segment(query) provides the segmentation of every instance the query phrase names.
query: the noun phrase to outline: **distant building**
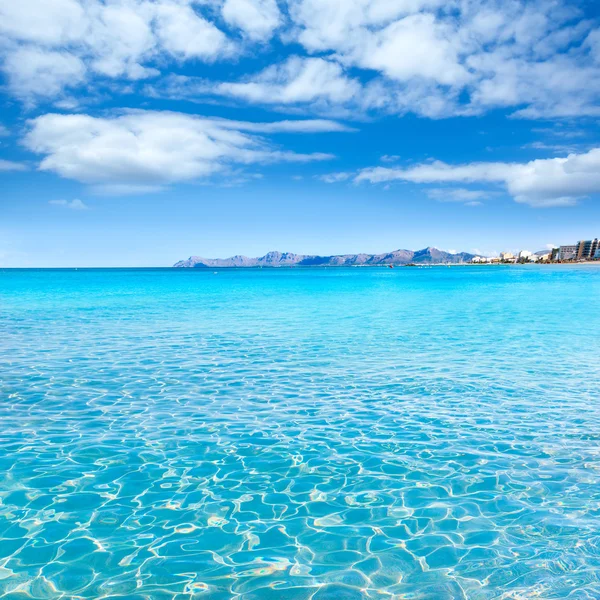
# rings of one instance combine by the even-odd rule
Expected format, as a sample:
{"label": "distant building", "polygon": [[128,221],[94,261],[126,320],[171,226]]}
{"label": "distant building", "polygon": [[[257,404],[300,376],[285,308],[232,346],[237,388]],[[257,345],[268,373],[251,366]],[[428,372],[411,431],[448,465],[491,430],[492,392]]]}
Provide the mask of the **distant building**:
{"label": "distant building", "polygon": [[555,261],[558,260],[560,251],[560,248],[553,248],[551,251],[550,255],[550,259],[551,261]]}
{"label": "distant building", "polygon": [[577,257],[579,244],[574,245],[570,245],[560,246],[558,256],[558,260],[575,260]]}
{"label": "distant building", "polygon": [[577,248],[577,260],[584,260],[594,258],[597,251],[599,243],[597,238],[593,240],[583,240],[578,243]]}
{"label": "distant building", "polygon": [[500,255],[500,259],[504,261],[514,261],[516,260],[514,255],[510,252],[502,252]]}
{"label": "distant building", "polygon": [[471,262],[474,263],[483,263],[487,262],[487,259],[485,257],[475,256],[472,260]]}
{"label": "distant building", "polygon": [[519,252],[518,257],[519,260],[529,260],[533,255],[533,253],[529,251],[524,250]]}
{"label": "distant building", "polygon": [[547,261],[551,260],[551,252],[545,251],[539,251],[534,254],[531,258],[535,258],[535,261]]}

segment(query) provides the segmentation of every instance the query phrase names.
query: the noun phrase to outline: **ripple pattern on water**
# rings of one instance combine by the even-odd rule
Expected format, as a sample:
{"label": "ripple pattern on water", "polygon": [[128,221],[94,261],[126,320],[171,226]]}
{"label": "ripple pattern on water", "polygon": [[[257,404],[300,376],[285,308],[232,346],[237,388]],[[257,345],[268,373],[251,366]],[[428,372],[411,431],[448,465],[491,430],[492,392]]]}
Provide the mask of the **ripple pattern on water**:
{"label": "ripple pattern on water", "polygon": [[247,271],[152,271],[0,272],[0,596],[5,598],[242,599],[341,600],[359,598],[450,599],[600,598],[600,335],[600,268],[483,268],[452,269]]}

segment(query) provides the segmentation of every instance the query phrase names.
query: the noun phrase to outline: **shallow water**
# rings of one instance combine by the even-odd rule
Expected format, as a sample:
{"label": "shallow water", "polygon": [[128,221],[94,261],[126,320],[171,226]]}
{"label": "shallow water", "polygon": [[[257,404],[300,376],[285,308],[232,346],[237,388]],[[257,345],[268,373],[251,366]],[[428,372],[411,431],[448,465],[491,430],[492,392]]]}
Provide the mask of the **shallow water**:
{"label": "shallow water", "polygon": [[146,270],[0,271],[0,596],[7,598],[295,599],[340,600],[359,598],[448,599],[600,598],[600,267],[468,267],[408,269]]}

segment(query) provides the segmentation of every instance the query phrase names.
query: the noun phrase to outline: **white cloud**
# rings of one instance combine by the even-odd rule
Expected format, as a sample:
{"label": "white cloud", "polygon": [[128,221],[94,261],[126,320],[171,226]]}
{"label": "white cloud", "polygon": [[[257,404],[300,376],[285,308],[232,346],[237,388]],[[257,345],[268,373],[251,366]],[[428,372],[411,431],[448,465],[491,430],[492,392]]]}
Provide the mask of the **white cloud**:
{"label": "white cloud", "polygon": [[[190,61],[238,61],[241,56],[259,55],[270,59],[273,48],[284,58],[281,63],[263,65],[255,74],[226,81],[181,80],[175,89],[159,78],[155,88],[189,96],[195,94],[233,97],[243,101],[288,106],[298,104],[322,114],[413,113],[433,118],[480,114],[496,108],[511,109],[518,118],[600,116],[600,29],[565,0],[549,2],[513,0],[346,0],[0,0],[0,59],[12,94],[32,104],[46,98],[62,99],[65,89],[89,84],[92,90],[113,79],[120,83],[158,77],[172,65]],[[266,44],[278,32],[276,47]]]}
{"label": "white cloud", "polygon": [[197,58],[208,60],[213,60],[219,56],[229,55],[233,53],[233,46],[227,39],[224,33],[213,24],[198,15],[191,6],[187,6],[180,3],[166,2],[161,2],[156,5],[156,31],[163,48],[174,55],[184,59]]}
{"label": "white cloud", "polygon": [[[141,62],[150,56],[155,44],[155,39],[151,26],[153,14],[148,3],[126,2],[104,4],[92,3],[87,5],[88,31],[80,42],[87,45],[91,54],[90,67],[99,74],[113,78],[120,77],[135,80],[158,74],[157,70],[142,66]],[[157,14],[157,23],[161,19]]]}
{"label": "white cloud", "polygon": [[341,182],[346,181],[352,177],[352,173],[344,172],[336,172],[338,173],[333,173],[317,176],[317,178],[326,183],[337,183]]}
{"label": "white cloud", "polygon": [[319,58],[303,58],[294,55],[281,64],[273,65],[246,81],[237,83],[221,83],[214,85],[211,90],[215,94],[235,97],[255,102],[274,104],[306,103],[318,101],[322,101],[338,104],[346,103],[359,94],[361,89],[360,81],[344,76],[343,68],[336,62]]}
{"label": "white cloud", "polygon": [[275,0],[225,0],[222,9],[223,18],[232,26],[241,29],[251,40],[264,40],[270,38],[273,32],[281,23],[281,15],[279,9]]}
{"label": "white cloud", "polygon": [[442,85],[458,85],[466,83],[470,77],[467,70],[459,61],[459,47],[452,39],[454,33],[449,25],[436,19],[433,14],[425,13],[407,16],[388,25],[379,31],[365,34],[364,39],[343,54],[343,58],[351,64],[380,72],[392,80],[403,82],[413,79],[430,79]]}
{"label": "white cloud", "polygon": [[66,45],[80,39],[85,34],[87,27],[85,10],[82,4],[76,0],[20,0],[16,1],[4,0],[0,4],[0,31],[5,37],[25,42],[36,43],[46,46]]}
{"label": "white cloud", "polygon": [[79,199],[74,199],[70,201],[62,199],[58,200],[53,200],[49,201],[49,204],[62,207],[73,210],[86,210],[89,208],[84,202]]}
{"label": "white cloud", "polygon": [[600,64],[600,29],[596,29],[591,32],[586,39],[585,44],[588,48],[589,47],[593,58],[596,62]]}
{"label": "white cloud", "polygon": [[246,131],[261,133],[314,133],[337,132],[353,132],[357,130],[338,122],[326,119],[311,119],[287,120],[272,122],[245,122],[214,119],[224,127],[234,128]]}
{"label": "white cloud", "polygon": [[363,40],[367,31],[376,31],[402,17],[429,9],[433,9],[444,4],[443,0],[355,0],[347,2],[336,0],[289,0],[288,3],[293,22],[298,28],[298,40],[311,51],[322,51],[332,49],[346,49],[351,48]]}
{"label": "white cloud", "polygon": [[463,188],[434,188],[426,190],[426,193],[430,198],[440,202],[457,202],[464,203],[469,206],[477,206],[481,205],[480,199],[481,200],[487,199],[490,195],[490,193],[482,190],[474,190]]}
{"label": "white cloud", "polygon": [[0,160],[0,172],[18,171],[22,171],[27,170],[28,167],[22,163],[1,159]]}
{"label": "white cloud", "polygon": [[471,93],[471,103],[474,110],[480,112],[497,107],[515,107],[527,105],[515,112],[515,116],[524,118],[565,117],[581,115],[593,116],[600,113],[596,105],[600,92],[600,88],[593,83],[600,77],[600,67],[587,62],[585,56],[574,53],[567,55],[557,55],[543,61],[532,61],[522,57],[506,58],[499,52],[489,54],[481,54],[470,57],[468,64],[480,74],[480,79]]}
{"label": "white cloud", "polygon": [[587,136],[586,132],[582,130],[573,128],[572,124],[558,122],[552,127],[541,127],[533,128],[532,132],[562,139],[569,139],[582,138]]}
{"label": "white cloud", "polygon": [[523,149],[541,151],[554,154],[554,155],[561,154],[570,154],[583,152],[593,147],[593,144],[583,143],[572,143],[568,144],[564,143],[550,143],[539,141],[535,141],[522,146]]}
{"label": "white cloud", "polygon": [[24,99],[30,99],[34,97],[53,96],[58,95],[65,87],[79,85],[84,81],[86,69],[82,61],[75,56],[67,52],[44,51],[34,47],[25,46],[9,54],[4,64],[4,70],[8,78],[9,85],[15,95]]}
{"label": "white cloud", "polygon": [[289,0],[296,39],[310,52],[332,51],[336,60],[348,68],[359,68],[376,74],[367,82],[363,76],[363,88],[354,110],[396,113],[413,112],[435,118],[457,115],[479,114],[498,107],[514,107],[516,117],[533,118],[600,114],[600,29],[593,31],[591,21],[583,20],[576,10],[559,2],[533,3],[517,0],[508,3],[498,0],[453,2],[450,6],[440,0],[408,0],[392,2],[384,0],[356,0],[349,2],[334,0]]}
{"label": "white cloud", "polygon": [[538,207],[565,206],[576,204],[577,200],[588,195],[600,193],[600,148],[596,148],[584,154],[571,154],[566,157],[535,160],[525,163],[484,162],[452,165],[438,161],[427,163],[404,169],[378,167],[365,169],[356,177],[356,181],[368,181],[374,183],[398,180],[419,183],[489,183],[503,185],[516,201]]}
{"label": "white cloud", "polygon": [[[99,187],[105,191],[117,193],[139,192],[160,189],[173,183],[198,180],[220,174],[221,181],[231,175],[235,168],[245,165],[284,162],[303,162],[327,160],[334,157],[326,153],[297,153],[274,146],[263,135],[280,131],[290,132],[311,130],[311,121],[283,121],[279,123],[250,123],[200,117],[182,113],[143,111],[129,111],[114,116],[101,118],[84,115],[47,114],[29,121],[29,130],[24,139],[25,147],[43,156],[39,169],[54,172],[63,177]],[[317,121],[316,131],[325,131],[325,121]],[[336,124],[331,123],[331,128],[337,131]]]}
{"label": "white cloud", "polygon": [[17,2],[2,0],[0,4],[0,33],[4,38],[0,51],[4,56],[4,69],[8,77],[10,89],[18,97],[32,101],[38,98],[59,96],[65,87],[82,84],[94,75],[132,80],[137,80],[159,75],[159,69],[147,63],[165,64],[168,59],[200,59],[209,61],[233,55],[233,46],[216,26],[198,14],[194,8],[198,3],[192,0],[113,0],[109,2],[97,0],[24,0]]}

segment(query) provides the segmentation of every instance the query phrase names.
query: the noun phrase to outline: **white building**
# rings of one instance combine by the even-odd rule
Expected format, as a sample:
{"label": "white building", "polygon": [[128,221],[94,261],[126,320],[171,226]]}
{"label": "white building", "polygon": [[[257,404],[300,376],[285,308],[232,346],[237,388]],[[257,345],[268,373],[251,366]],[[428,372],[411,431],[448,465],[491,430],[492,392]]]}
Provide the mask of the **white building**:
{"label": "white building", "polygon": [[526,260],[530,259],[533,255],[533,253],[529,251],[523,250],[519,252],[518,256],[519,260]]}
{"label": "white building", "polygon": [[500,256],[500,260],[510,262],[515,262],[516,258],[511,252],[501,252]]}
{"label": "white building", "polygon": [[578,244],[574,245],[570,245],[560,246],[558,256],[558,260],[573,260],[577,258]]}

